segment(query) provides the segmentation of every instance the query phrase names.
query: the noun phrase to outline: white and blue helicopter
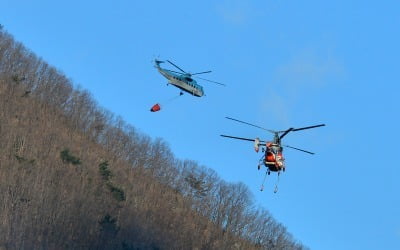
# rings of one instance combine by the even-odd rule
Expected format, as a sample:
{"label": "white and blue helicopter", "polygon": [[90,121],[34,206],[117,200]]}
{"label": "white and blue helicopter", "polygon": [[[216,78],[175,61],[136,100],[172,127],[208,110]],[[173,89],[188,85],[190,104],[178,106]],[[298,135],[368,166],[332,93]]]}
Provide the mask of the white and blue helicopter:
{"label": "white and blue helicopter", "polygon": [[[183,91],[197,97],[201,97],[205,94],[202,86],[197,83],[197,81],[192,78],[192,76],[202,74],[209,73],[213,71],[207,71],[195,73],[189,73],[185,71],[175,64],[168,60],[165,60],[182,72],[179,72],[159,67],[161,66],[159,65],[165,61],[155,60],[155,66],[161,75],[163,75],[168,81],[167,85],[173,85],[181,90],[180,95],[183,95]],[[225,86],[224,84],[206,79],[196,76],[198,78],[202,80]]]}

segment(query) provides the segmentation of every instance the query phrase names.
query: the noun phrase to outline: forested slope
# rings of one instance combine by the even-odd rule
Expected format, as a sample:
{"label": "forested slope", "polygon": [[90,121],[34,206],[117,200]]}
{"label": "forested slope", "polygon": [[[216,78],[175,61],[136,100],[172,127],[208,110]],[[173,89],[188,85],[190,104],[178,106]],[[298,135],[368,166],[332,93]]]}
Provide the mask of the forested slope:
{"label": "forested slope", "polygon": [[294,240],[282,224],[275,221],[265,209],[255,207],[248,189],[245,185],[227,183],[219,178],[215,172],[192,161],[175,159],[166,142],[140,133],[121,119],[98,106],[88,92],[75,89],[68,78],[18,43],[6,32],[0,29],[0,249],[206,249],[304,249],[303,245]]}

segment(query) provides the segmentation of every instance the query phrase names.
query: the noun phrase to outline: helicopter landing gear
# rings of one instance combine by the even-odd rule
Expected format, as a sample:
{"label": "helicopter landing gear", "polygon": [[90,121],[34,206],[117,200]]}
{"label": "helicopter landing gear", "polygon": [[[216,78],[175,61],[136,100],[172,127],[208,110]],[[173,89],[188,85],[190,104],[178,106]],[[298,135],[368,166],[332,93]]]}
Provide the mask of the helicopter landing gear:
{"label": "helicopter landing gear", "polygon": [[264,177],[263,181],[260,188],[260,191],[263,191],[264,189],[264,185],[267,175],[267,171]]}
{"label": "helicopter landing gear", "polygon": [[279,178],[280,176],[280,171],[278,171],[278,176],[276,184],[275,183],[274,193],[277,193],[278,191]]}
{"label": "helicopter landing gear", "polygon": [[184,94],[182,91],[178,94],[181,96]]}
{"label": "helicopter landing gear", "polygon": [[[260,188],[260,191],[263,191],[264,190],[264,186],[266,179],[267,175],[271,175],[269,174],[271,173],[269,169],[268,171],[266,171],[263,181]],[[280,171],[278,171],[277,174],[278,174],[277,178],[277,182],[275,183],[274,192],[275,193],[279,192],[278,191],[278,187],[280,175]]]}
{"label": "helicopter landing gear", "polygon": [[262,156],[259,161],[258,168],[258,170],[260,170],[262,165],[264,164],[263,160],[264,156]]}

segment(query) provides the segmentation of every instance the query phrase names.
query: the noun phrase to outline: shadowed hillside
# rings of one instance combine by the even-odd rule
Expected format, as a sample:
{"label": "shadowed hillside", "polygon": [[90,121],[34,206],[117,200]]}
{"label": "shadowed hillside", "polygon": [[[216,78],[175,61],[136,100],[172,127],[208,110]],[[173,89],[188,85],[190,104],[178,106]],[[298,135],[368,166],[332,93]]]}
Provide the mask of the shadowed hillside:
{"label": "shadowed hillside", "polygon": [[139,132],[119,118],[98,106],[88,92],[75,89],[67,77],[37,57],[0,28],[0,249],[247,249],[305,249],[302,245],[294,240],[282,224],[276,222],[265,209],[255,208],[251,193],[243,183],[233,184],[221,180],[213,170],[198,165],[195,161],[176,159],[166,143],[160,139],[153,139]]}

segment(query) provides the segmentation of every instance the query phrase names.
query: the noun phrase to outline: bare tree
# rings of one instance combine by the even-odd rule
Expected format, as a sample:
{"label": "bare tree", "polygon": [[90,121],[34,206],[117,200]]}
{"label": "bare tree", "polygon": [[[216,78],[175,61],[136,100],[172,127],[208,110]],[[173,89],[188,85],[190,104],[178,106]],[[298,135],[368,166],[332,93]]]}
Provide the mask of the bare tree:
{"label": "bare tree", "polygon": [[251,193],[243,183],[232,184],[221,180],[214,171],[193,161],[177,159],[165,141],[159,138],[153,139],[143,134],[120,118],[98,106],[88,91],[73,87],[73,83],[61,72],[37,57],[0,28],[0,194],[0,248],[13,249],[91,249],[301,249],[305,247],[294,240],[283,225],[275,221],[266,209],[255,208]]}

